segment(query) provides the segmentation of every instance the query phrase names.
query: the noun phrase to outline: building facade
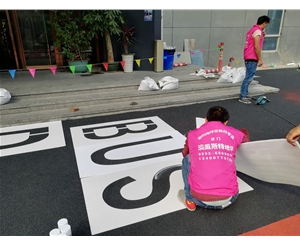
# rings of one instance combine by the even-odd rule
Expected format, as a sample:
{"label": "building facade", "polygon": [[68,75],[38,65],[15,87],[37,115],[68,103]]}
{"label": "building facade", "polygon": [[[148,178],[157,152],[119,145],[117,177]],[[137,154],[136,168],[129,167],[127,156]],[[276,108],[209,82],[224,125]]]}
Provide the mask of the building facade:
{"label": "building facade", "polygon": [[[239,64],[243,66],[243,49],[246,32],[256,23],[258,16],[267,15],[271,18],[271,22],[266,29],[266,35],[263,50],[263,58],[264,64],[284,65],[291,62],[300,63],[300,10],[152,10],[124,10],[123,13],[129,26],[136,26],[136,41],[131,48],[131,52],[135,53],[135,59],[140,60],[140,65],[134,64],[134,70],[153,70],[153,65],[147,60],[154,57],[154,40],[163,40],[167,45],[176,47],[176,51],[183,51],[183,44],[185,39],[195,39],[195,48],[203,51],[204,66],[216,67],[219,59],[219,53],[217,49],[219,43],[224,42],[224,64],[232,55]],[[47,22],[52,20],[55,11],[45,10],[0,10],[0,71],[11,69],[26,69],[30,67],[38,67],[61,66],[65,65],[64,59],[57,49],[53,44],[55,39],[55,33]],[[100,38],[92,42],[93,52],[91,63],[100,63],[106,61],[105,44],[104,39]],[[121,61],[122,47],[117,41],[117,36],[112,36],[115,61]],[[151,18],[145,18],[145,12],[151,12]]]}
{"label": "building facade", "polygon": [[262,55],[264,64],[285,65],[292,62],[300,63],[300,10],[163,10],[162,14],[163,16],[163,39],[167,45],[176,46],[176,51],[183,51],[183,47],[184,39],[195,39],[195,49],[199,49],[203,50],[203,59],[205,66],[216,67],[219,59],[219,52],[215,50],[220,42],[224,42],[224,61],[225,63],[233,56],[236,62],[244,66],[243,59],[243,50],[246,32],[255,24],[259,16],[266,15],[270,17],[271,21],[266,29],[266,33]]}

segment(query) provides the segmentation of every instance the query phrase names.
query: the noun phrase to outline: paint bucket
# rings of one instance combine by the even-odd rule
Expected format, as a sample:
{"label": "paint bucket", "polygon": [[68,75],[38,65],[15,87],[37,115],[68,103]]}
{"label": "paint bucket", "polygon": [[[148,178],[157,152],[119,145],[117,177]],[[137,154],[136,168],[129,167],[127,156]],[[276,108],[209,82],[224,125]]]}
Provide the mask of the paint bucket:
{"label": "paint bucket", "polygon": [[60,229],[56,228],[54,229],[53,229],[49,232],[49,236],[57,236],[61,233]]}
{"label": "paint bucket", "polygon": [[63,233],[67,235],[68,236],[72,236],[71,227],[69,224],[67,224],[60,227],[61,234],[62,233]]}

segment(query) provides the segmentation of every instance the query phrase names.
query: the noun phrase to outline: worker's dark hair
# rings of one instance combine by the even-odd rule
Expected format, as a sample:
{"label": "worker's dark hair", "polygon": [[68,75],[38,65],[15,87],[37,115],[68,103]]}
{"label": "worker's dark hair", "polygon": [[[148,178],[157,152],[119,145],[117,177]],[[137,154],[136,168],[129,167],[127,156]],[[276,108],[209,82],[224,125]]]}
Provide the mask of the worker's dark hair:
{"label": "worker's dark hair", "polygon": [[264,16],[260,16],[257,21],[257,25],[260,25],[266,22],[267,23],[271,22],[270,21],[270,17],[269,17],[265,15]]}
{"label": "worker's dark hair", "polygon": [[220,106],[216,106],[212,107],[207,111],[206,118],[208,122],[211,121],[219,121],[223,123],[229,120],[229,112],[224,108]]}

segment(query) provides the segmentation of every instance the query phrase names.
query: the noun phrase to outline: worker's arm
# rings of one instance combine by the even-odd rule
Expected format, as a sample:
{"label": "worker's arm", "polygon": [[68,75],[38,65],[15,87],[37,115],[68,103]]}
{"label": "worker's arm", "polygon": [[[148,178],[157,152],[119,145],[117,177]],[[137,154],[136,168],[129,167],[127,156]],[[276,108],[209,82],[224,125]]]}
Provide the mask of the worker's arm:
{"label": "worker's arm", "polygon": [[260,42],[260,36],[258,35],[254,37],[254,46],[255,52],[258,58],[258,67],[260,67],[264,64],[263,63],[261,55]]}

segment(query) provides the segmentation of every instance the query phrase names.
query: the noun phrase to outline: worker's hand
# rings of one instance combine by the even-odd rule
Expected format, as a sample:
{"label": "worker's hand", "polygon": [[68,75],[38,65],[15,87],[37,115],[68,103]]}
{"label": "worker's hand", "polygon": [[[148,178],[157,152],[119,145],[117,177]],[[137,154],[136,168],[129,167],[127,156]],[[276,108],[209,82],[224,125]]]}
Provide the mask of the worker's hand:
{"label": "worker's hand", "polygon": [[296,141],[299,140],[300,136],[300,125],[298,125],[298,126],[290,130],[286,137],[287,142],[294,146],[296,146]]}
{"label": "worker's hand", "polygon": [[258,67],[260,67],[264,64],[263,63],[261,59],[259,60],[258,61]]}

